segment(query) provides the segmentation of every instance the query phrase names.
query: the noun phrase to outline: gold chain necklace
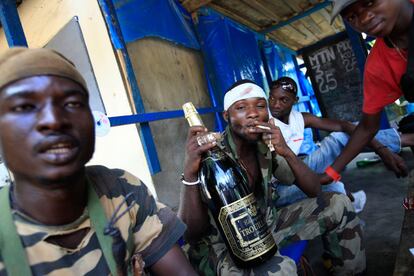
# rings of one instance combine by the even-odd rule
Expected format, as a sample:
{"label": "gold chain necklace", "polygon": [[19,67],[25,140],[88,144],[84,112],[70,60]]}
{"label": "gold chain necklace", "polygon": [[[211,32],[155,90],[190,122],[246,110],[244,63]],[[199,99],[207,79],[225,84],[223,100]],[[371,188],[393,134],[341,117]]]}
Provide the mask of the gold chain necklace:
{"label": "gold chain necklace", "polygon": [[392,41],[390,37],[387,37],[387,38],[392,45],[396,50],[402,59],[406,62],[407,62],[407,58],[403,55],[399,47],[395,45],[393,41]]}

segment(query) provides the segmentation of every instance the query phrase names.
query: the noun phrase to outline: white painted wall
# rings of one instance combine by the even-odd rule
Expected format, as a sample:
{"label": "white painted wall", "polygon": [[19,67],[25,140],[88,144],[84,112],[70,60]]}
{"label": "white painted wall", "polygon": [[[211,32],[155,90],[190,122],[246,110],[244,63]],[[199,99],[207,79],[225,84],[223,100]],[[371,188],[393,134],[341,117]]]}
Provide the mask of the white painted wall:
{"label": "white painted wall", "polygon": [[[132,114],[131,106],[128,99],[127,94],[106,27],[105,22],[100,10],[97,0],[26,0],[19,7],[19,14],[28,43],[29,47],[42,47],[67,23],[75,16],[78,16],[80,24],[96,79],[108,116],[116,116]],[[112,168],[122,168],[137,176],[155,193],[154,187],[138,132],[135,125],[124,126],[111,128],[110,133],[104,137],[97,137],[96,150],[90,164],[100,164]],[[4,33],[0,29],[0,53],[8,48]]]}

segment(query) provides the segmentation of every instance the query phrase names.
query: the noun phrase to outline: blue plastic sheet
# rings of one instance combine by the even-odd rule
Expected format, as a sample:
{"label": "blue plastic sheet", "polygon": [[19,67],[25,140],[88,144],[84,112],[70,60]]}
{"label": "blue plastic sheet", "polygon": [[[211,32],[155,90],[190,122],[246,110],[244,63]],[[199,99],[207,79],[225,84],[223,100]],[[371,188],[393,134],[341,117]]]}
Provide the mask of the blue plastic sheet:
{"label": "blue plastic sheet", "polygon": [[284,51],[282,47],[279,46],[273,42],[268,40],[264,42],[263,47],[264,51],[264,55],[266,59],[268,66],[268,71],[270,74],[272,80],[276,80],[281,77],[289,77],[295,80],[296,83],[298,83],[298,97],[303,96],[308,94],[302,91],[302,87],[299,83],[298,75],[296,69],[296,63],[293,59],[295,58],[291,53]]}
{"label": "blue plastic sheet", "polygon": [[235,82],[242,79],[248,79],[254,81],[267,90],[267,84],[259,49],[256,34],[252,31],[209,9],[202,9],[196,26],[201,47],[208,70],[211,83],[215,91],[218,105],[222,106],[223,99],[225,91]]}
{"label": "blue plastic sheet", "polygon": [[309,112],[316,116],[321,117],[322,117],[322,114],[320,110],[319,105],[315,96],[312,86],[310,82],[300,70],[297,70],[298,84],[300,86],[302,93],[303,96],[309,96],[310,99],[308,103],[309,104],[307,113],[308,112]]}
{"label": "blue plastic sheet", "polygon": [[113,0],[124,39],[128,43],[146,37],[157,37],[194,49],[201,49],[194,31],[191,16],[174,0]]}

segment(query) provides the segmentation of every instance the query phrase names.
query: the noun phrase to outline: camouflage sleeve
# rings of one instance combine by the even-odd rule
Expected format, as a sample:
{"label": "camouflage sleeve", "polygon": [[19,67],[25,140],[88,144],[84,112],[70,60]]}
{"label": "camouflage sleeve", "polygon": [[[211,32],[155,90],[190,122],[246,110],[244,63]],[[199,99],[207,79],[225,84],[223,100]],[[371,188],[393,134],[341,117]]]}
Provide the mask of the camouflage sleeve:
{"label": "camouflage sleeve", "polygon": [[[144,184],[141,184],[135,195],[135,199],[139,206],[136,216],[136,225],[132,228],[135,242],[135,253],[140,253],[145,263],[145,267],[149,267],[155,263],[167,253],[172,247],[183,235],[186,229],[185,225],[170,208],[159,202],[157,202],[151,193]],[[130,178],[136,178],[126,172],[125,176],[130,183]]]}
{"label": "camouflage sleeve", "polygon": [[161,203],[157,202],[146,186],[135,176],[123,170],[117,169],[111,169],[101,166],[90,166],[87,169],[89,179],[96,183],[95,188],[108,216],[111,217],[116,207],[120,205],[128,194],[132,194],[132,198],[128,198],[129,206],[134,201],[135,203],[128,216],[125,216],[116,223],[120,229],[122,235],[126,241],[129,226],[132,225],[132,232],[134,244],[134,253],[139,253],[145,263],[145,267],[149,267],[155,263],[169,251],[172,247],[183,235],[186,229],[185,225],[172,210]]}
{"label": "camouflage sleeve", "polygon": [[285,159],[281,156],[277,154],[275,160],[274,158],[274,163],[273,167],[274,169],[273,173],[274,177],[278,179],[279,181],[285,185],[290,185],[294,183],[295,177],[289,165]]}
{"label": "camouflage sleeve", "polygon": [[146,210],[141,210],[139,216],[143,217],[142,213],[147,213],[146,219],[141,223],[137,223],[133,230],[137,248],[136,251],[141,253],[145,263],[145,267],[149,267],[155,263],[167,253],[178,241],[183,235],[186,229],[185,225],[176,215],[171,209],[160,203],[155,201],[151,204],[153,208]]}

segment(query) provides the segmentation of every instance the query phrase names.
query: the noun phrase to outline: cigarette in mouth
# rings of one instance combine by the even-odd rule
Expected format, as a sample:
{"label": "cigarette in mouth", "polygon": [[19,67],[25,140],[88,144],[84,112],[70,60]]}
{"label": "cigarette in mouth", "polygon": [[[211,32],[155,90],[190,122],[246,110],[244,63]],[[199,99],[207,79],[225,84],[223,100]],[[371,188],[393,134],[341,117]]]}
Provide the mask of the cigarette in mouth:
{"label": "cigarette in mouth", "polygon": [[266,126],[258,125],[255,127],[266,130],[270,130],[271,128]]}
{"label": "cigarette in mouth", "polygon": [[[269,149],[271,152],[275,151],[275,149],[272,143],[271,144],[271,140],[269,140],[269,143],[267,145]],[[258,125],[255,127],[266,130],[270,130],[271,128],[266,126]]]}

